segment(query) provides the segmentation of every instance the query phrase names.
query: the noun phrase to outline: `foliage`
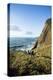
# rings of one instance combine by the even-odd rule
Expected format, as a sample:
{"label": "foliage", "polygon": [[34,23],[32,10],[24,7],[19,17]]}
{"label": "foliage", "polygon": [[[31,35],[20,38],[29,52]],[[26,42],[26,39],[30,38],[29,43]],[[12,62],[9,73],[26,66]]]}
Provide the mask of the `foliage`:
{"label": "foliage", "polygon": [[[50,74],[51,72],[51,54],[50,56],[51,52],[51,48],[49,46],[47,49],[46,47],[43,51],[42,49],[40,50],[39,50],[36,54],[34,49],[34,55],[30,55],[22,51],[16,51],[16,53],[11,53],[10,56],[10,65],[9,66],[10,70],[10,74],[11,76],[15,75],[13,76],[20,75],[18,76],[25,75],[30,75],[43,74]],[[46,53],[47,52],[49,53]]]}

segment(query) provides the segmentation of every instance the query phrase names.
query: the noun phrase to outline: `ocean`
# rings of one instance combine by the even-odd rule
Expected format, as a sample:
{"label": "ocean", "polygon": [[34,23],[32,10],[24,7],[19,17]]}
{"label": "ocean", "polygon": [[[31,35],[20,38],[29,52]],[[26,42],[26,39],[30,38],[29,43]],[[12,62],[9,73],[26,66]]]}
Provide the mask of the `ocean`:
{"label": "ocean", "polygon": [[10,49],[13,48],[11,49],[22,50],[30,50],[33,46],[34,45],[36,40],[38,39],[36,38],[20,38],[14,37],[10,37],[9,40],[9,45]]}

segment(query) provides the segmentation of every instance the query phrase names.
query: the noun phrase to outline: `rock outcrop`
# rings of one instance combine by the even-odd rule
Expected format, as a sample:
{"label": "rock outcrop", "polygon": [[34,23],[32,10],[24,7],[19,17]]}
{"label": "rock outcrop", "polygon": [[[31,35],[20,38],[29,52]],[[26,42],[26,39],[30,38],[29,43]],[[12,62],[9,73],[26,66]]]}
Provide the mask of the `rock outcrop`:
{"label": "rock outcrop", "polygon": [[51,19],[47,19],[45,23],[44,29],[43,30],[40,36],[34,45],[35,46],[31,49],[34,49],[38,47],[40,47],[44,45],[48,45],[51,44]]}

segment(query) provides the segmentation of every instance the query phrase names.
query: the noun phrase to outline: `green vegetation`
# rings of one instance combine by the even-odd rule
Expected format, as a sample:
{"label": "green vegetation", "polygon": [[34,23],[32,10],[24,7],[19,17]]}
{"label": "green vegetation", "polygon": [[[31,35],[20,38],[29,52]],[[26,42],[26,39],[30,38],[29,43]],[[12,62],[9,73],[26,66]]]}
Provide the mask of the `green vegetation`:
{"label": "green vegetation", "polygon": [[[34,55],[30,55],[22,51],[16,51],[16,53],[11,53],[10,56],[10,69],[12,77],[14,75],[21,75],[19,76],[24,75],[30,75],[43,74],[50,74],[51,72],[51,47],[47,47],[47,48],[42,49],[44,48],[40,49],[37,50],[39,50],[37,53],[35,49],[34,51]],[[13,74],[12,75],[12,73],[13,73]]]}

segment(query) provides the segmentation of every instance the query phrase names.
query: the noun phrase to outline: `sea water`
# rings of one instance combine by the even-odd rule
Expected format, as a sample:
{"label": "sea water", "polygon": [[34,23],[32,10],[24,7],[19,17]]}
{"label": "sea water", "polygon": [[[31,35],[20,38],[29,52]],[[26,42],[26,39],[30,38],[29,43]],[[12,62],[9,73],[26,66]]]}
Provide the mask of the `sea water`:
{"label": "sea water", "polygon": [[32,37],[28,38],[28,37],[25,38],[21,37],[23,38],[14,37],[10,37],[9,40],[9,47],[17,50],[30,50],[32,48],[35,43],[37,39],[38,38],[30,38]]}

